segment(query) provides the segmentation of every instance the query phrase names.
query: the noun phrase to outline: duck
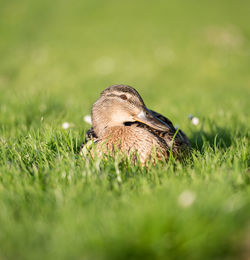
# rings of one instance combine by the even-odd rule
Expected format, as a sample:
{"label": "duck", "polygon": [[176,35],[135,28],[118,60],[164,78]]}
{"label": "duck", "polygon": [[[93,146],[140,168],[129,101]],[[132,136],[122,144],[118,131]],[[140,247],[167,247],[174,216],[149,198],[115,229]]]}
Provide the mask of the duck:
{"label": "duck", "polygon": [[[86,133],[84,141],[80,149],[80,154],[85,154],[86,148],[93,156],[93,149],[96,149],[98,156],[105,154],[113,156],[117,153],[122,153],[132,158],[134,163],[139,161],[143,166],[154,157],[154,160],[168,161],[171,156],[181,160],[187,157],[191,148],[189,139],[181,129],[176,129],[168,118],[159,113],[147,108],[142,98],[136,89],[127,85],[112,85],[101,92],[101,95],[93,105],[91,111],[92,127]],[[91,146],[87,145],[91,141]]]}

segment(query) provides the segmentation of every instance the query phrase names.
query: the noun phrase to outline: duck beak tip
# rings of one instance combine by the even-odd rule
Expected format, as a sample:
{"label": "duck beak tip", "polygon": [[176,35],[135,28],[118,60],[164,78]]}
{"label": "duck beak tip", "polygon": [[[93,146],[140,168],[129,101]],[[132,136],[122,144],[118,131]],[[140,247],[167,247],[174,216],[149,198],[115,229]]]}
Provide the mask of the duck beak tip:
{"label": "duck beak tip", "polygon": [[163,131],[167,131],[169,128],[169,126],[165,123],[153,115],[150,110],[146,109],[145,111],[141,111],[134,119],[137,121],[142,123],[148,126],[157,130]]}

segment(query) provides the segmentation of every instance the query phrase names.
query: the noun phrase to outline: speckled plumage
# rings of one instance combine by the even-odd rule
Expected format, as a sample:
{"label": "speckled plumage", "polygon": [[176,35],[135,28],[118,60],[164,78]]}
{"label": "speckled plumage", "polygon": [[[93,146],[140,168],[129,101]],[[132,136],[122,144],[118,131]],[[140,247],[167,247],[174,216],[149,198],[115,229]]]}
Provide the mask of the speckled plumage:
{"label": "speckled plumage", "polygon": [[143,164],[152,156],[153,151],[159,159],[167,158],[169,150],[169,148],[165,142],[159,137],[153,133],[152,133],[145,128],[139,126],[134,124],[130,126],[113,127],[108,130],[98,141],[97,145],[97,149],[102,151],[111,153],[117,151],[121,151],[129,155],[135,154],[135,153],[139,156],[140,160]]}
{"label": "speckled plumage", "polygon": [[[101,96],[93,106],[92,111],[92,117],[93,127],[86,133],[85,140],[81,148],[82,149],[87,141],[91,139],[95,144],[98,153],[108,153],[112,156],[114,152],[120,151],[128,155],[137,154],[139,157],[141,163],[144,164],[151,158],[153,153],[155,152],[158,159],[163,159],[167,160],[169,156],[170,150],[172,150],[174,156],[181,159],[189,153],[190,149],[189,141],[185,134],[180,129],[176,130],[170,120],[158,113],[147,109],[142,99],[136,90],[126,85],[119,85],[115,86],[112,86],[103,91]],[[146,116],[143,122],[141,120],[137,115],[143,112]],[[124,101],[119,100],[120,95],[127,95]],[[139,118],[140,122],[135,119],[133,118]],[[117,116],[112,117],[113,113]],[[126,121],[125,113],[128,118]],[[153,120],[153,125],[151,121],[146,120]]]}

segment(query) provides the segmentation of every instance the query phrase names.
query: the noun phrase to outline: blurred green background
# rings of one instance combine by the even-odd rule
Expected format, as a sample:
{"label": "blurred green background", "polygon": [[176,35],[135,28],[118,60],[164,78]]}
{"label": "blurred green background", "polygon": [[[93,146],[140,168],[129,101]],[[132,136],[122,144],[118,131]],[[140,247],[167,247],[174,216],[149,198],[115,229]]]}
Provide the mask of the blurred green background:
{"label": "blurred green background", "polygon": [[[8,106],[11,111],[10,102],[19,107],[19,118],[23,121],[23,113],[27,106],[27,102],[31,105],[36,104],[38,120],[41,113],[50,113],[43,118],[50,120],[53,112],[63,119],[71,119],[76,125],[82,123],[82,115],[89,113],[92,104],[102,90],[110,85],[121,83],[131,85],[138,89],[149,107],[160,110],[179,124],[186,119],[187,113],[194,113],[201,116],[214,115],[235,111],[235,115],[241,118],[247,111],[249,88],[249,69],[250,65],[249,52],[249,29],[250,23],[248,18],[249,6],[248,1],[190,1],[186,2],[176,1],[125,1],[39,1],[1,1],[1,41],[0,45],[1,61],[1,107]],[[55,109],[48,109],[51,105]]]}
{"label": "blurred green background", "polygon": [[[250,35],[250,2],[242,0],[178,1],[148,1],[54,0],[25,0],[21,1],[1,0],[0,15],[0,259],[139,259],[247,259],[249,255],[249,202],[249,157]],[[91,112],[91,106],[103,89],[114,84],[128,84],[138,89],[148,107],[164,114],[185,131],[190,138],[194,150],[193,161],[185,165],[165,165],[146,170],[122,165],[120,171],[117,163],[86,162],[78,156],[78,151],[88,126],[82,118]],[[188,118],[189,113],[201,119],[196,127]],[[189,199],[190,205],[182,204],[181,194]],[[63,122],[69,122],[71,129],[62,129]],[[117,177],[120,173],[122,178],[122,184]]]}

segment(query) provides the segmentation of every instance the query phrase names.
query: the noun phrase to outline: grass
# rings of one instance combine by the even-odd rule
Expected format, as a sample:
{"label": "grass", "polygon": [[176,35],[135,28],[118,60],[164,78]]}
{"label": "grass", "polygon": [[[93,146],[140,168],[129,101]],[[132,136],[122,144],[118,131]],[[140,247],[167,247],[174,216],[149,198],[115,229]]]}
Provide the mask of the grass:
{"label": "grass", "polygon": [[[249,70],[250,34],[248,12],[250,5],[247,1],[190,1],[186,2],[170,1],[97,1],[69,1],[2,1],[0,12],[0,56],[0,259],[219,259],[248,259],[250,246],[249,129]],[[89,127],[83,120],[83,116],[90,113],[91,106],[105,87],[118,83],[133,85],[141,94],[148,107],[166,115],[189,136],[193,147],[192,157],[188,162],[161,164],[144,169],[119,160],[93,161],[84,160],[78,153],[85,132]],[[192,125],[187,114],[193,114],[201,120],[198,126]],[[66,130],[61,127],[64,122],[69,122],[72,127]]]}

